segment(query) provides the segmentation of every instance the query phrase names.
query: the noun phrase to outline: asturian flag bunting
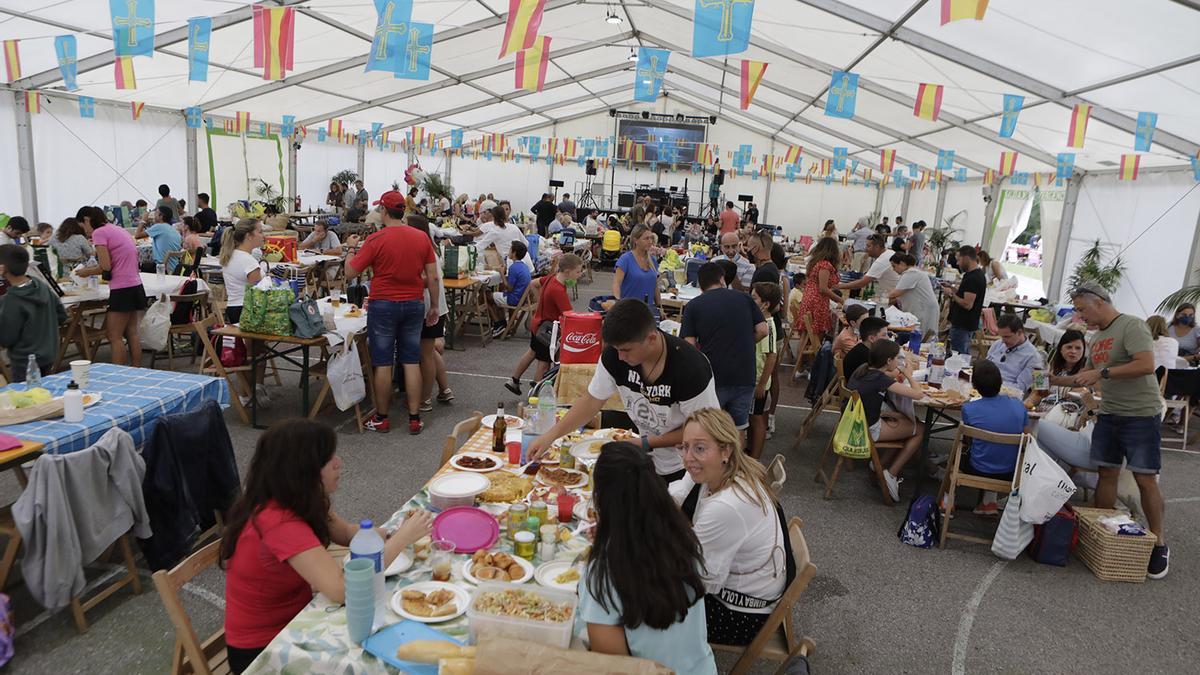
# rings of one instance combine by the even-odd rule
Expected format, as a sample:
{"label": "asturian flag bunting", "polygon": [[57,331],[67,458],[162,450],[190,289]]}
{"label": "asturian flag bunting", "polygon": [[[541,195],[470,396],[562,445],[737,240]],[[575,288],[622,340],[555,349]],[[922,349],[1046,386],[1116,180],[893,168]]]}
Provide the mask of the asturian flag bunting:
{"label": "asturian flag bunting", "polygon": [[545,0],[509,0],[509,10],[504,34],[498,58],[502,58],[509,54],[518,52],[531,48],[537,36],[542,18]]}
{"label": "asturian flag bunting", "polygon": [[832,72],[830,88],[826,98],[825,115],[840,118],[854,118],[859,75],[837,70]]}
{"label": "asturian flag bunting", "polygon": [[743,59],[741,63],[740,98],[740,106],[742,110],[748,109],[768,66],[766,62]]}
{"label": "asturian flag bunting", "polygon": [[295,115],[283,115],[281,119],[280,132],[280,136],[286,139],[290,139],[295,133]]}
{"label": "asturian flag bunting", "polygon": [[188,19],[188,49],[189,81],[207,82],[212,29],[212,19],[208,17],[196,17]]}
{"label": "asturian flag bunting", "polygon": [[406,36],[400,46],[401,51],[399,67],[394,74],[394,78],[401,79],[429,80],[430,75],[430,68],[434,29],[433,23],[410,23]]}
{"label": "asturian flag bunting", "polygon": [[914,117],[931,121],[937,121],[941,109],[944,86],[935,84],[921,83],[918,88],[914,109]]}
{"label": "asturian flag bunting", "polygon": [[293,69],[294,35],[294,9],[289,7],[269,7],[261,5],[253,5],[254,54],[254,67],[263,69],[263,80],[277,80],[284,79],[288,71]]}
{"label": "asturian flag bunting", "polygon": [[187,128],[200,128],[202,123],[202,109],[197,106],[185,108],[185,120]]}
{"label": "asturian flag bunting", "polygon": [[114,75],[115,87],[120,90],[129,90],[137,88],[132,57],[126,56],[119,56],[114,58]]}
{"label": "asturian flag bunting", "polygon": [[696,0],[694,8],[692,56],[697,58],[711,56],[726,56],[743,52],[748,48],[755,0]]}
{"label": "asturian flag bunting", "polygon": [[1200,152],[1198,152],[1196,156],[1190,158],[1190,160],[1194,175],[1194,179],[1200,183]]}
{"label": "asturian flag bunting", "polygon": [[667,63],[670,52],[666,50],[640,47],[638,53],[638,59],[635,74],[635,86],[634,99],[638,101],[653,102],[657,99],[667,67]]}
{"label": "asturian flag bunting", "polygon": [[960,167],[955,170],[955,176],[954,181],[960,183],[965,182],[967,178],[967,169],[964,167]]}
{"label": "asturian flag bunting", "polygon": [[1135,137],[1134,150],[1138,152],[1149,152],[1152,146],[1153,136],[1156,128],[1157,118],[1157,113],[1149,112],[1139,112],[1135,132]]}
{"label": "asturian flag bunting", "polygon": [[109,0],[112,29],[114,53],[116,57],[145,56],[153,56],[155,11],[155,0]]}
{"label": "asturian flag bunting", "polygon": [[940,24],[944,25],[950,22],[968,19],[983,20],[989,0],[941,0],[941,19]]}
{"label": "asturian flag bunting", "polygon": [[843,170],[845,167],[848,155],[848,148],[844,147],[835,147],[833,150],[832,167],[836,170]]}
{"label": "asturian flag bunting", "polygon": [[377,22],[365,71],[382,71],[396,73],[401,72],[402,47],[407,40],[407,34],[412,12],[412,0],[374,0],[377,13]]}
{"label": "asturian flag bunting", "polygon": [[77,85],[77,44],[75,35],[56,36],[54,43],[58,66],[65,88],[69,91],[75,91],[79,89]]}
{"label": "asturian flag bunting", "polygon": [[144,102],[132,101],[131,106],[132,119],[135,121],[139,119],[144,109],[145,104]]}
{"label": "asturian flag bunting", "polygon": [[952,170],[956,152],[953,150],[939,150],[936,165],[936,169],[944,171]]}
{"label": "asturian flag bunting", "polygon": [[1003,98],[1003,112],[999,132],[999,137],[1006,138],[1012,137],[1016,127],[1019,114],[1023,107],[1024,95],[1005,94]]}
{"label": "asturian flag bunting", "polygon": [[1136,154],[1123,154],[1121,157],[1119,176],[1119,180],[1128,180],[1130,181],[1137,180],[1140,161],[1140,155]]}
{"label": "asturian flag bunting", "polygon": [[1003,151],[1000,156],[999,169],[998,173],[1001,177],[1005,177],[1013,175],[1016,163],[1018,157],[1018,153],[1014,151]]}
{"label": "asturian flag bunting", "polygon": [[1056,159],[1056,170],[1055,175],[1057,180],[1065,180],[1070,178],[1073,173],[1075,160],[1075,153],[1058,153]]}
{"label": "asturian flag bunting", "polygon": [[88,96],[81,96],[78,98],[80,118],[95,118],[95,101],[94,97]]}
{"label": "asturian flag bunting", "polygon": [[19,41],[15,39],[3,40],[3,45],[5,57],[6,73],[7,81],[11,83],[21,78],[21,65],[19,51]]}
{"label": "asturian flag bunting", "polygon": [[1087,126],[1090,116],[1091,104],[1076,104],[1072,112],[1067,141],[1067,146],[1074,148],[1083,148],[1085,140]]}
{"label": "asturian flag bunting", "polygon": [[460,128],[452,129],[450,133],[451,143],[451,149],[461,149],[463,145],[464,130]]}
{"label": "asturian flag bunting", "polygon": [[317,128],[317,143],[324,143],[327,137],[327,133],[328,133],[326,128]]}
{"label": "asturian flag bunting", "polygon": [[535,92],[541,92],[544,86],[548,63],[551,36],[538,36],[530,48],[517,53],[514,72],[515,76],[515,88]]}
{"label": "asturian flag bunting", "polygon": [[894,166],[896,153],[895,149],[881,149],[880,154],[880,164],[881,172],[886,175],[891,173]]}

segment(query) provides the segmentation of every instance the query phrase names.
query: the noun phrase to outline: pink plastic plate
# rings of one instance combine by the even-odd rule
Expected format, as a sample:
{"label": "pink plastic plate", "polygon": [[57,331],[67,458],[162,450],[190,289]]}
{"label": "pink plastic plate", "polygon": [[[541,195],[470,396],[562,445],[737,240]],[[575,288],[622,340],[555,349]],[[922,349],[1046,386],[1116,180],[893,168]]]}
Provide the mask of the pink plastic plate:
{"label": "pink plastic plate", "polygon": [[432,538],[455,542],[455,553],[471,553],[491,547],[497,541],[499,534],[499,525],[497,519],[488,512],[478,508],[467,506],[460,506],[446,510],[435,517],[432,528]]}

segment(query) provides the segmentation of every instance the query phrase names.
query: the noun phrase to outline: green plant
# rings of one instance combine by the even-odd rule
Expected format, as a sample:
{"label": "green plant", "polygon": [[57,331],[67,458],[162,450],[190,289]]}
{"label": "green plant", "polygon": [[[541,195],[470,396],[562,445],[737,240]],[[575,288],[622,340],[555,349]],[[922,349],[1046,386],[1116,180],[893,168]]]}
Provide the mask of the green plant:
{"label": "green plant", "polygon": [[[1200,284],[1187,285],[1165,297],[1156,309],[1157,312],[1172,313],[1181,305],[1187,303],[1195,305],[1200,303]],[[1200,275],[1200,269],[1196,269],[1193,273]]]}
{"label": "green plant", "polygon": [[1098,238],[1084,252],[1080,259],[1076,264],[1068,280],[1068,290],[1074,289],[1086,282],[1091,282],[1099,285],[1111,294],[1116,291],[1121,282],[1126,266],[1119,254],[1108,263],[1104,262],[1104,247]]}
{"label": "green plant", "polygon": [[358,178],[358,174],[354,171],[349,169],[345,169],[336,173],[331,177],[330,182],[343,183],[350,185],[354,183]]}
{"label": "green plant", "polygon": [[449,184],[444,182],[439,174],[427,173],[421,187],[432,199],[440,199],[444,197],[451,200],[454,200],[453,187]]}
{"label": "green plant", "polygon": [[959,246],[960,241],[954,238],[956,233],[963,234],[963,229],[954,227],[954,223],[966,212],[960,211],[944,221],[943,225],[926,228],[926,239],[931,255],[935,259],[937,272],[940,276],[943,267],[946,249]]}
{"label": "green plant", "polygon": [[280,213],[287,212],[286,208],[287,198],[276,190],[271,184],[260,178],[255,178],[255,193],[263,204],[272,206]]}

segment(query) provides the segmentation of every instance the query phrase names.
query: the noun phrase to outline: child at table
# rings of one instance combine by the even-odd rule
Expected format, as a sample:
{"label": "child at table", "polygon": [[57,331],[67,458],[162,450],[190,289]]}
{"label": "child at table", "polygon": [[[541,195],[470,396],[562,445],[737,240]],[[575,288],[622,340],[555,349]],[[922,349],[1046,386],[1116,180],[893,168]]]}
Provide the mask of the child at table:
{"label": "child at table", "polygon": [[27,275],[30,260],[28,251],[19,244],[0,245],[0,268],[8,288],[6,294],[0,297],[0,347],[7,348],[14,382],[24,381],[29,356],[34,355],[40,371],[48,375],[57,356],[59,344],[59,326],[67,321],[65,310],[55,292],[42,282]]}
{"label": "child at table", "polygon": [[849,351],[861,341],[858,332],[861,320],[869,314],[867,306],[855,304],[846,308],[839,321],[843,328],[836,336],[832,345],[832,350],[835,357],[845,358]]}
{"label": "child at table", "polygon": [[[230,510],[220,546],[220,561],[225,570],[225,635],[231,672],[241,674],[278,633],[311,601],[314,589],[336,604],[344,602],[343,564],[325,549],[332,542],[346,547],[359,528],[332,512],[330,497],[338,486],[343,463],[336,454],[337,434],[326,424],[305,419],[291,419],[276,424],[260,436],[245,480],[245,492]],[[380,531],[386,537],[383,566],[387,566],[405,549],[431,530],[432,518],[426,511],[416,510],[392,533]]]}
{"label": "child at table", "polygon": [[899,358],[900,349],[896,342],[888,339],[879,339],[871,345],[866,366],[848,375],[847,388],[859,392],[872,440],[877,441],[903,441],[905,445],[888,459],[880,457],[885,466],[884,477],[892,501],[899,501],[899,485],[902,480],[899,476],[904,466],[920,447],[923,437],[923,424],[894,411],[886,412],[882,409],[889,393],[909,399],[918,400],[924,398],[924,392],[912,378],[910,365],[902,369]]}
{"label": "child at table", "polygon": [[[966,424],[989,432],[1007,434],[1020,434],[1028,430],[1029,423],[1028,411],[1021,400],[1007,395],[1001,396],[1002,377],[997,364],[985,359],[977,359],[973,365],[972,383],[982,398],[968,402],[962,407],[962,420]],[[960,469],[966,473],[999,480],[1012,481],[1020,448],[1016,445],[996,443],[973,438],[970,449],[960,460]],[[997,492],[984,491],[974,514],[993,516],[998,514]]]}

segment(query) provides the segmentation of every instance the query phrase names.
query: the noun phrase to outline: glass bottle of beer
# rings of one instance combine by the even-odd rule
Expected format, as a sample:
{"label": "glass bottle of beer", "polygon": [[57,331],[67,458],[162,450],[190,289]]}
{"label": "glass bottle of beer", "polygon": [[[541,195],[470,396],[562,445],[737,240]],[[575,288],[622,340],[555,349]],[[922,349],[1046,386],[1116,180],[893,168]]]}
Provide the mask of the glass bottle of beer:
{"label": "glass bottle of beer", "polygon": [[492,450],[497,453],[505,453],[505,439],[507,427],[503,402],[499,402],[496,417],[493,426],[493,435]]}

